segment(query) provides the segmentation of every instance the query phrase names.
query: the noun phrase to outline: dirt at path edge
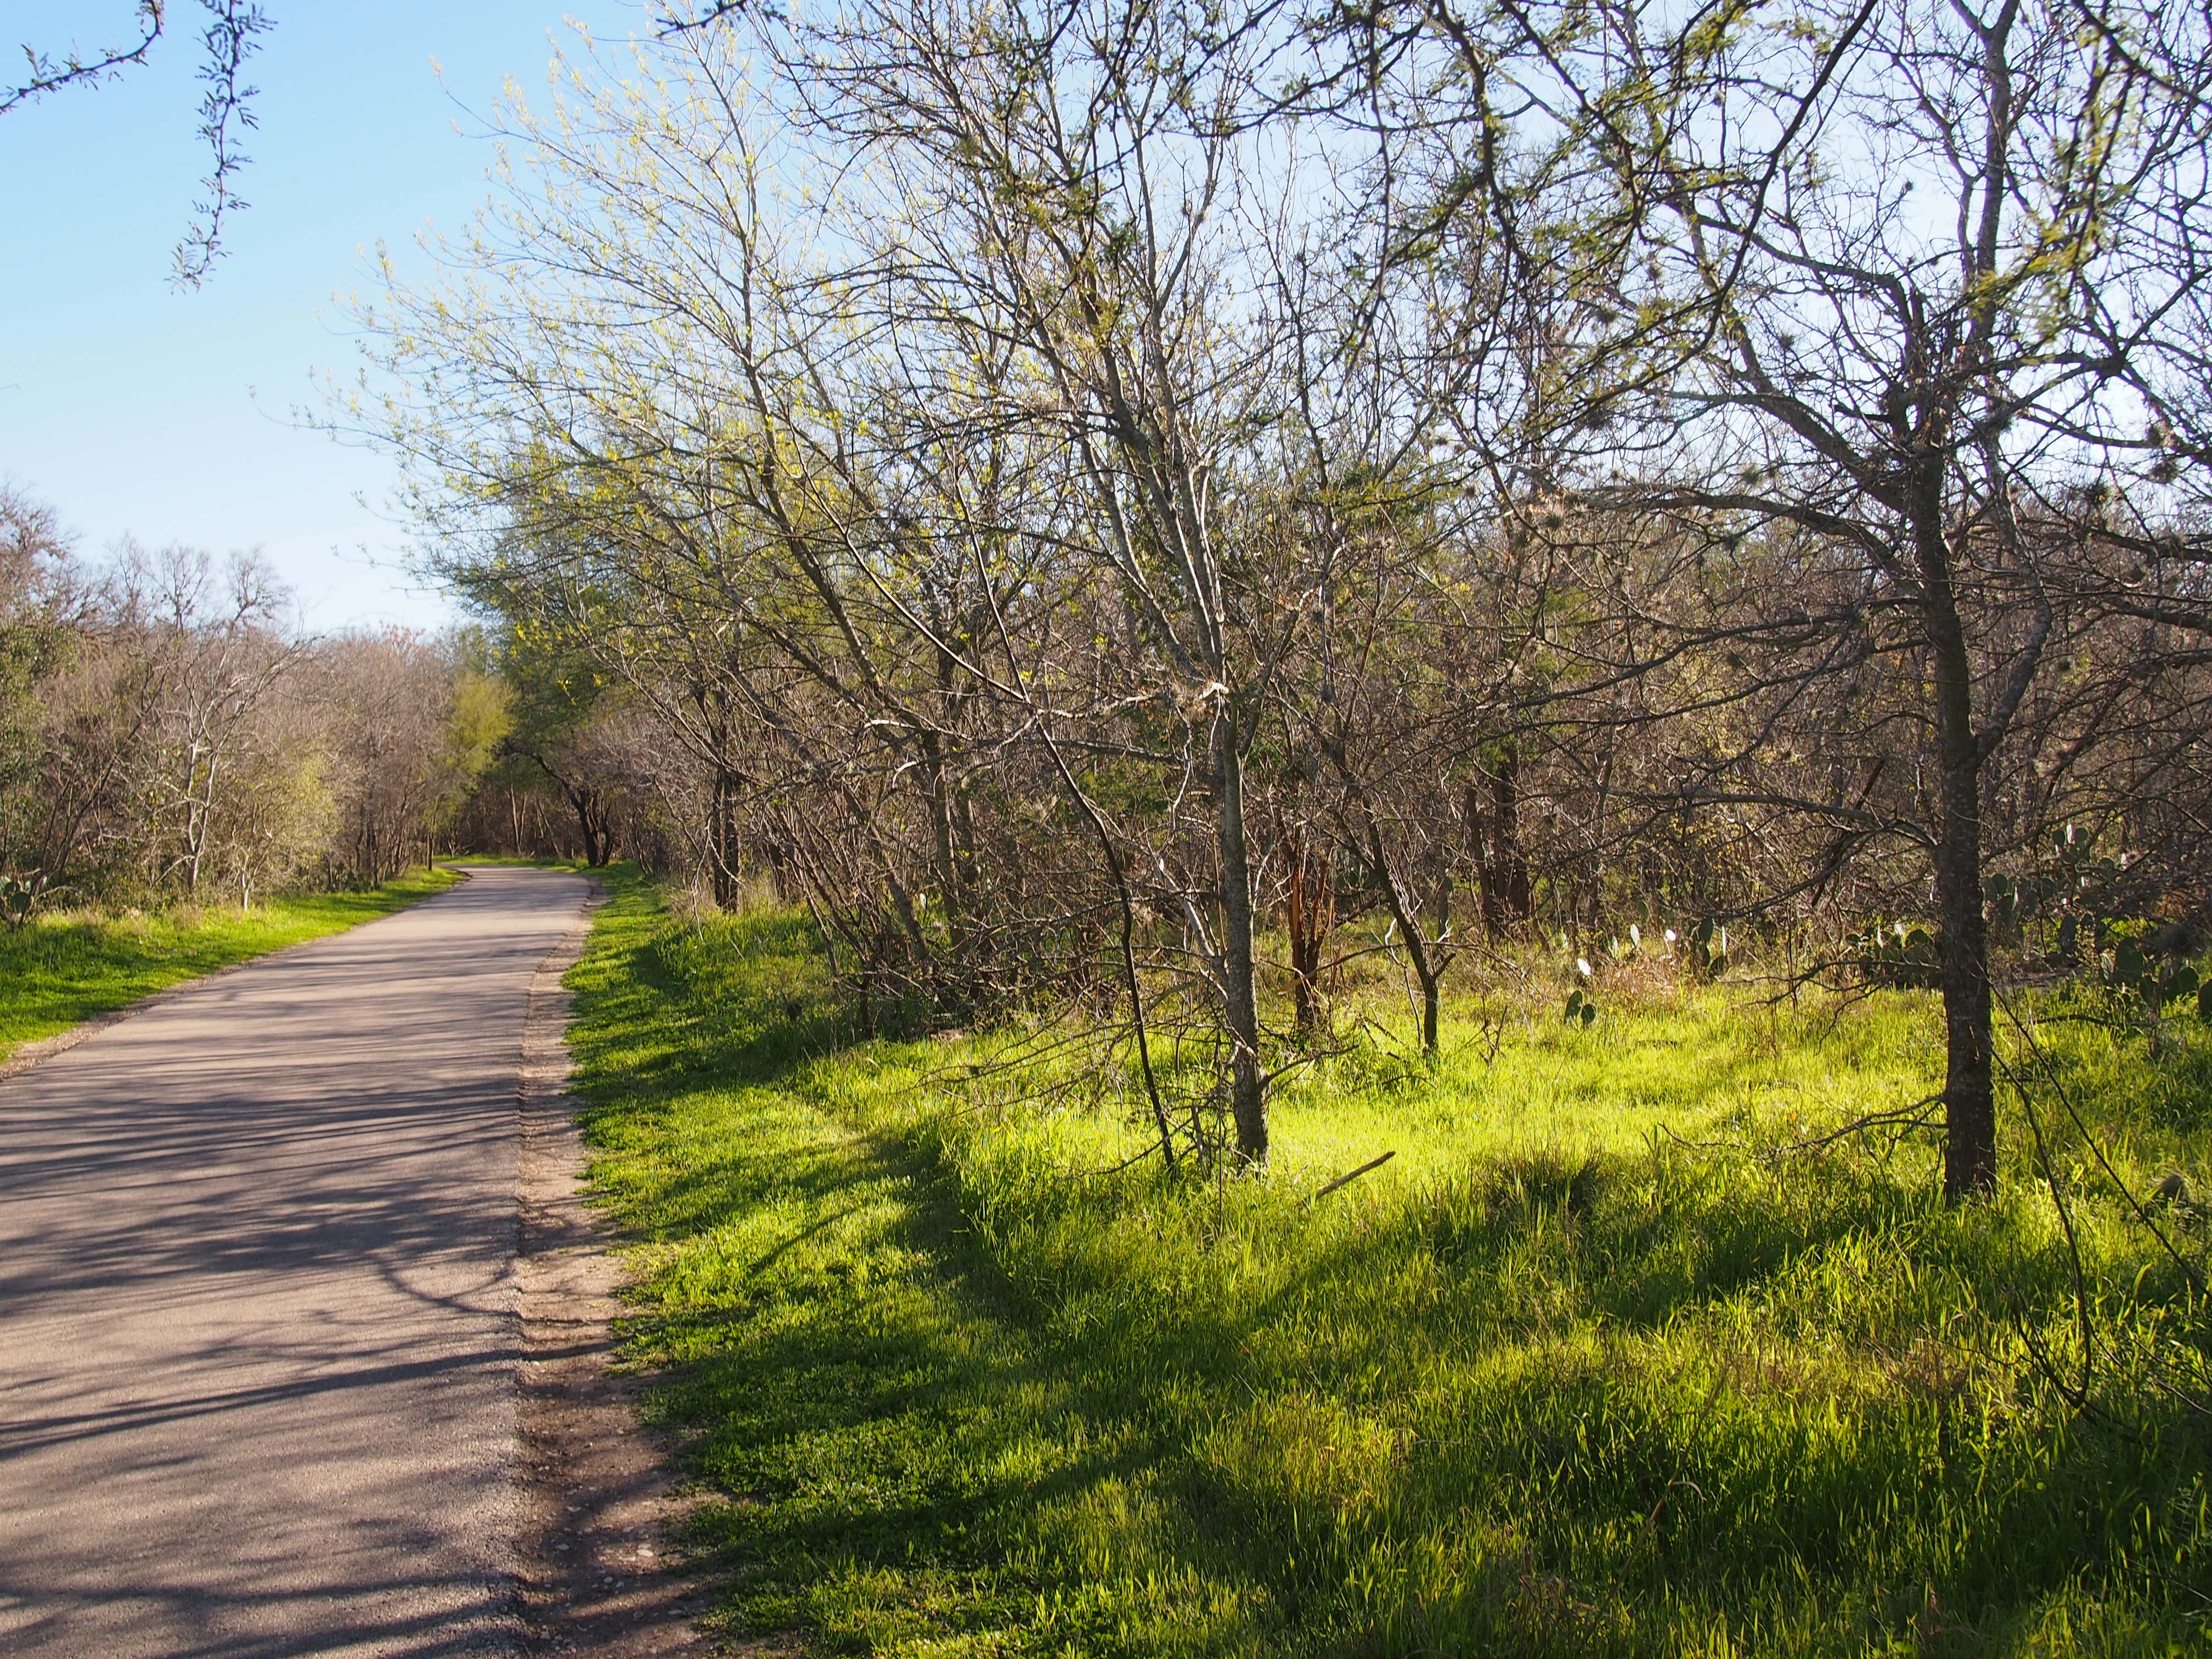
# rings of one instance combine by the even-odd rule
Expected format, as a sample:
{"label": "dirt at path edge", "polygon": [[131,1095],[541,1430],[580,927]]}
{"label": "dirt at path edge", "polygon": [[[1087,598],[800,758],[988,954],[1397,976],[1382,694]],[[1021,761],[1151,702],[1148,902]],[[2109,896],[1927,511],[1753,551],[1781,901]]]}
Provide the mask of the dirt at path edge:
{"label": "dirt at path edge", "polygon": [[586,1157],[565,1085],[570,1062],[562,1036],[570,1001],[560,981],[582,952],[597,897],[539,968],[531,988],[520,1083],[520,1158],[517,1276],[521,1328],[518,1565],[523,1654],[635,1659],[708,1654],[711,1646],[694,1628],[708,1604],[704,1590],[684,1573],[673,1537],[686,1507],[665,1474],[663,1448],[638,1423],[636,1382],[612,1370],[611,1322],[619,1310],[620,1267],[606,1250],[606,1237],[580,1194]]}

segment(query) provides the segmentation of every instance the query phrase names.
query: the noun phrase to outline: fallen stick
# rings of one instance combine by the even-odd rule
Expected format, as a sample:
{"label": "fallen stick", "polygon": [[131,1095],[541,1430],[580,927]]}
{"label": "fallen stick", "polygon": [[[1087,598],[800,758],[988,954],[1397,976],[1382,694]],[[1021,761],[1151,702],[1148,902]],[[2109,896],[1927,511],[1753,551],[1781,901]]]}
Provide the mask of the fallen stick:
{"label": "fallen stick", "polygon": [[1396,1155],[1394,1149],[1333,1180],[1316,1190],[1310,1202],[1316,1202],[1360,1176],[1384,1164]]}

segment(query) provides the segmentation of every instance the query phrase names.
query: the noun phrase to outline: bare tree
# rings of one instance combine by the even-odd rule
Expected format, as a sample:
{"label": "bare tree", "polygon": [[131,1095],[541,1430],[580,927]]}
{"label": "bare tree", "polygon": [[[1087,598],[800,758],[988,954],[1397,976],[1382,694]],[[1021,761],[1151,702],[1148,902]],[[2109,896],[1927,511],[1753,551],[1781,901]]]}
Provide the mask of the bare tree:
{"label": "bare tree", "polygon": [[205,553],[173,546],[155,556],[128,549],[118,577],[126,623],[141,633],[148,657],[161,665],[156,704],[139,786],[144,795],[152,876],[156,884],[178,875],[186,897],[198,897],[222,833],[235,776],[248,763],[261,736],[258,719],[264,703],[301,663],[307,647],[283,630],[287,596],[262,566],[251,558],[234,558],[218,580],[213,562]]}
{"label": "bare tree", "polygon": [[337,830],[331,854],[331,875],[342,882],[373,887],[433,854],[434,838],[489,763],[509,724],[505,689],[456,663],[448,642],[392,629],[380,633],[343,635],[325,642],[315,656],[313,695],[325,713],[331,737]]}
{"label": "bare tree", "polygon": [[[867,1030],[963,1021],[1054,991],[1087,1008],[1116,1000],[1164,1154],[1220,1112],[1245,1163],[1267,1155],[1262,920],[1285,915],[1293,1026],[1310,1047],[1339,905],[1388,911],[1432,1048],[1464,908],[1500,936],[1551,921],[1577,938],[1626,904],[1686,922],[1786,913],[1841,933],[1933,895],[1944,943],[1952,1195],[1983,1190],[1995,1170],[1984,876],[2027,863],[2053,812],[2088,811],[2181,854],[2188,817],[2154,801],[2190,769],[2206,605],[2193,470],[2203,455],[2197,22],[2006,8],[1985,15],[1906,0],[1698,21],[1638,6],[1411,8],[1293,29],[1280,14],[1062,0],[995,9],[933,3],[694,18],[647,50],[650,74],[586,76],[549,118],[513,114],[521,170],[437,289],[367,319],[410,400],[346,414],[411,459],[446,574],[505,625],[588,664],[692,775],[656,790],[725,902],[760,868],[811,908]],[[1291,76],[1297,54],[1350,31],[1363,51]],[[2053,663],[2087,659],[2115,693],[2093,706]]]}
{"label": "bare tree", "polygon": [[[1692,572],[1669,586],[1614,565],[1607,587],[1618,606],[1583,663],[1585,688],[1603,691],[1705,646],[1735,685],[1698,694],[1790,704],[1827,676],[1887,672],[1923,689],[1907,721],[1885,729],[1935,781],[1928,800],[1891,813],[1867,803],[1868,772],[1802,794],[1747,787],[1741,764],[1773,734],[1772,719],[1749,722],[1741,745],[1686,757],[1677,793],[1725,810],[1784,808],[1856,845],[1901,840],[1924,854],[1942,923],[1948,1046],[1947,1192],[1955,1199],[1987,1189],[1996,1172],[1983,808],[1990,778],[2065,630],[2095,615],[2139,615],[2199,641],[2208,625],[2204,546],[2185,517],[2212,434],[2204,419],[2208,252],[2199,208],[2212,63],[2201,15],[2162,8],[1850,1],[1684,20],[1656,6],[1425,8],[1406,29],[1368,41],[1432,113],[1419,127],[1437,191],[1401,240],[1404,257],[1506,258],[1547,307],[1546,359],[1527,371],[1516,453],[1545,453],[1584,531],[1668,544],[1728,576],[1741,609],[1709,605]],[[1457,68],[1440,102],[1412,82],[1443,58]]]}

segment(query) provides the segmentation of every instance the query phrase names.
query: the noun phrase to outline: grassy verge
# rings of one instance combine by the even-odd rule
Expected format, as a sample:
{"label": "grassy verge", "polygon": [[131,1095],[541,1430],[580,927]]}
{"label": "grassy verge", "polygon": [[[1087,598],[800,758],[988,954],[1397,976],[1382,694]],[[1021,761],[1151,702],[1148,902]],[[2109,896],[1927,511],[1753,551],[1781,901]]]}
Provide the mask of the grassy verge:
{"label": "grassy verge", "polygon": [[[683,924],[621,875],[579,969],[576,1043],[600,1194],[638,1243],[633,1357],[659,1373],[654,1404],[715,1498],[697,1525],[726,1591],[722,1626],[817,1652],[913,1655],[2160,1655],[2212,1651],[2212,1505],[2203,1211],[2185,1203],[2154,1214],[2179,1261],[2099,1183],[2204,1170],[2212,1145],[2212,1039],[2187,1031],[2156,1061],[2087,1024],[2045,1029],[2051,1087],[2033,1119],[2075,1231],[2069,1246],[2017,1101],[2002,1196],[1957,1214],[1936,1204],[1927,1150],[1848,1142],[1823,1155],[1758,1156],[1778,1135],[1925,1094],[1941,1044],[1934,1012],[1917,998],[1753,1011],[1724,991],[1621,990],[1588,1032],[1565,1027],[1548,994],[1512,1011],[1493,1055],[1470,1004],[1435,1069],[1365,1051],[1308,1073],[1279,1104],[1277,1165],[1265,1182],[1170,1180],[1152,1164],[1097,1174],[1140,1143],[1120,1100],[1085,1092],[1050,1056],[1006,1066],[1015,1038],[843,1047],[805,926],[789,915]],[[1321,1180],[1387,1149],[1395,1161],[1325,1199]]]}
{"label": "grassy verge", "polygon": [[248,910],[220,905],[112,916],[67,912],[40,917],[21,930],[0,930],[0,1061],[25,1043],[58,1034],[92,1017],[123,1007],[160,989],[236,963],[390,914],[457,880],[450,872],[414,872],[374,891],[309,895],[279,899]]}

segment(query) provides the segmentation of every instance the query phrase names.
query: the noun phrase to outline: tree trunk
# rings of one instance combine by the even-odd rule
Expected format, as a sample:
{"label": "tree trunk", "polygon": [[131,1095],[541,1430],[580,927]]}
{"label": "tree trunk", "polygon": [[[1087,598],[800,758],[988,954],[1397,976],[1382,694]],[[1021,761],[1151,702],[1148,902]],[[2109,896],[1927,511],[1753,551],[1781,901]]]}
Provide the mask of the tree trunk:
{"label": "tree trunk", "polygon": [[1981,745],[1973,725],[1970,660],[1949,578],[1948,550],[1939,520],[1931,507],[1917,514],[1916,542],[1922,576],[1923,629],[1931,648],[1942,814],[1935,864],[1936,895],[1943,933],[1941,980],[1947,1030],[1945,1199],[1954,1205],[1994,1189],[1996,1170],[1990,982],[1984,913],[1980,808]]}
{"label": "tree trunk", "polygon": [[594,792],[587,787],[580,788],[564,784],[563,787],[577,816],[584,856],[587,867],[601,868],[606,861],[604,835],[595,812]]}
{"label": "tree trunk", "polygon": [[1225,1022],[1232,1043],[1231,1105],[1239,1160],[1249,1166],[1264,1166],[1268,1154],[1268,1126],[1259,1050],[1251,897],[1243,797],[1242,758],[1237,747],[1236,722],[1225,708],[1214,721],[1214,759],[1218,778],[1218,843],[1224,918],[1222,955]]}
{"label": "tree trunk", "polygon": [[709,823],[710,878],[714,900],[718,908],[727,909],[736,902],[738,851],[735,827],[738,792],[738,781],[728,773],[719,769],[714,781]]}
{"label": "tree trunk", "polygon": [[587,867],[602,868],[610,861],[611,846],[605,814],[592,793],[587,791],[586,803],[580,811],[589,825],[586,849]]}
{"label": "tree trunk", "polygon": [[[1944,781],[1945,823],[1937,857],[1937,892],[1944,933],[1942,979],[1947,1032],[1945,1197],[1952,1204],[1994,1190],[1996,1171],[1990,986],[1982,899],[1981,854],[1978,806],[1978,767],[1955,779],[1947,757]],[[1962,811],[1959,804],[1962,793],[1970,803]]]}
{"label": "tree trunk", "polygon": [[1386,854],[1377,828],[1370,822],[1368,826],[1369,853],[1375,873],[1381,878],[1389,907],[1403,941],[1422,996],[1422,1046],[1425,1054],[1433,1056],[1437,1052],[1439,1038],[1439,970],[1424,934],[1421,912],[1412,903]]}
{"label": "tree trunk", "polygon": [[1492,765],[1485,768],[1492,788],[1491,855],[1483,871],[1482,903],[1486,921],[1495,934],[1502,934],[1510,923],[1528,921],[1533,916],[1533,896],[1528,866],[1521,846],[1518,824],[1517,746],[1507,745]]}

